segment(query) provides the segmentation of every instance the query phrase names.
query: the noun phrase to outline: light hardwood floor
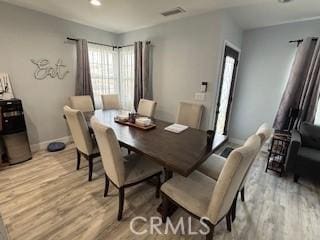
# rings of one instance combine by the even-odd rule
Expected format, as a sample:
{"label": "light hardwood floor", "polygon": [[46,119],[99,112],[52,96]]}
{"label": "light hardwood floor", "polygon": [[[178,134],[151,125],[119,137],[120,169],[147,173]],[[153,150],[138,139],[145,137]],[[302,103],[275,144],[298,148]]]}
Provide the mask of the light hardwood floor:
{"label": "light hardwood floor", "polygon": [[[116,221],[118,204],[117,191],[112,185],[110,189],[110,196],[103,199],[104,175],[101,162],[96,161],[94,165],[94,175],[92,183],[87,181],[87,164],[83,159],[80,171],[75,171],[75,160],[76,156],[74,148],[70,145],[64,152],[55,153],[39,152],[35,154],[33,160],[19,165],[8,167],[0,172],[0,212],[7,227],[11,239],[15,240],[82,239],[204,239],[204,236],[198,236],[146,234],[141,236],[136,236],[129,230],[130,220],[136,216],[143,216],[147,218],[160,215],[155,211],[161,200],[154,197],[155,188],[149,182],[127,189],[123,222]],[[280,178],[264,171],[266,158],[265,154],[260,154],[254,164],[246,186],[246,202],[238,202],[237,218],[232,227],[232,233],[227,232],[225,221],[221,222],[216,228],[214,239],[220,240],[237,239],[261,240],[266,239],[281,240],[320,239],[320,184],[311,182],[302,178],[298,185],[292,182],[292,178]],[[181,215],[187,223],[188,215],[179,209],[171,219],[176,223]],[[149,224],[140,222],[137,228],[141,230],[147,228]],[[197,221],[193,219],[194,229],[199,226]]]}

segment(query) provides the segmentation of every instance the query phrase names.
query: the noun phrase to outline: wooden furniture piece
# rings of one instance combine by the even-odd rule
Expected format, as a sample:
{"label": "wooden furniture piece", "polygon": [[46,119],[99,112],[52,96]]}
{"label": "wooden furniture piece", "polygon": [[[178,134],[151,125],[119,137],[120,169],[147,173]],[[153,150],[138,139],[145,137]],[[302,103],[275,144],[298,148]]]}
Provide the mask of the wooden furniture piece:
{"label": "wooden furniture piece", "polygon": [[71,96],[70,98],[69,96],[70,107],[73,109],[79,110],[82,112],[89,112],[94,111],[94,105],[91,97],[89,96]]}
{"label": "wooden furniture piece", "polygon": [[289,133],[279,133],[275,132],[272,138],[270,147],[268,151],[269,151],[268,159],[265,171],[266,173],[269,169],[277,173],[281,177],[284,171],[284,166],[291,137]]}
{"label": "wooden furniture piece", "polygon": [[114,119],[121,111],[113,110],[97,110],[93,112],[83,114],[89,123],[91,117],[95,116],[99,122],[106,126],[111,127],[114,131],[121,145],[154,161],[161,165],[165,168],[167,179],[175,172],[186,177],[192,173],[199,166],[216,150],[228,140],[227,136],[216,134],[212,147],[208,148],[207,143],[207,134],[205,131],[196,129],[189,128],[181,133],[179,134],[172,133],[163,129],[171,124],[171,123],[155,119],[156,128],[146,131],[120,124],[115,122]]}
{"label": "wooden furniture piece", "polygon": [[115,119],[114,121],[120,124],[126,125],[128,126],[137,128],[143,130],[149,130],[154,128],[157,126],[153,123],[151,123],[151,124],[147,126],[143,126],[135,123],[132,123],[128,121],[123,121],[116,118]]}
{"label": "wooden furniture piece", "polygon": [[155,101],[144,99],[140,99],[138,107],[137,112],[139,115],[148,117],[153,118],[155,111],[157,103]]}
{"label": "wooden furniture piece", "polygon": [[80,110],[75,110],[65,105],[64,110],[64,116],[66,117],[69,128],[75,144],[77,149],[77,164],[76,168],[78,171],[80,167],[81,155],[85,157],[88,161],[89,165],[89,169],[88,180],[90,181],[92,180],[93,164],[93,159],[99,157],[100,153],[96,143],[92,137],[86,121],[83,114]]}
{"label": "wooden furniture piece", "polygon": [[132,154],[125,157],[126,162],[122,156],[119,143],[112,128],[106,126],[98,122],[96,118],[92,117],[90,122],[97,140],[101,154],[103,166],[105,170],[105,189],[104,196],[107,197],[110,181],[119,191],[119,198],[118,221],[122,219],[123,208],[125,195],[125,188],[131,187],[155,177],[157,178],[156,192],[156,196],[158,199],[161,183],[160,178],[162,171],[161,167],[153,162],[143,158],[136,154]]}
{"label": "wooden furniture piece", "polygon": [[256,135],[252,135],[241,148],[234,149],[227,159],[225,164],[217,181],[205,175],[198,171],[193,172],[190,176],[186,178],[178,175],[165,182],[161,187],[164,209],[163,222],[167,222],[168,202],[173,202],[189,213],[191,215],[198,219],[206,217],[205,222],[209,226],[210,230],[206,237],[207,240],[211,240],[213,237],[214,228],[225,216],[227,221],[227,229],[231,232],[231,217],[232,207],[238,193],[238,190],[251,164],[252,160],[256,155],[260,147],[260,138]]}
{"label": "wooden furniture piece", "polygon": [[118,94],[111,94],[107,95],[101,95],[101,97],[103,108],[104,110],[117,109],[121,109],[120,103],[119,96]]}
{"label": "wooden furniture piece", "polygon": [[176,120],[176,123],[188,126],[192,128],[194,128],[199,129],[200,127],[201,120],[204,107],[202,106],[204,105],[192,103],[180,102]]}

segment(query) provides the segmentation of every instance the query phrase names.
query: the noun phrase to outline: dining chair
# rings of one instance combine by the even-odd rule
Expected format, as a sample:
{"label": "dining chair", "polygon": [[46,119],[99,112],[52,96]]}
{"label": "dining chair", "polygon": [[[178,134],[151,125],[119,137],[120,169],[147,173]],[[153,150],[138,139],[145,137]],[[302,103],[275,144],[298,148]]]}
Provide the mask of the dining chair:
{"label": "dining chair", "polygon": [[152,118],[154,115],[157,103],[155,101],[144,99],[140,99],[137,111],[138,114],[144,116]]}
{"label": "dining chair", "polygon": [[97,145],[95,141],[91,135],[86,121],[81,111],[73,109],[67,106],[64,106],[64,114],[67,120],[68,125],[74,142],[76,147],[77,153],[77,164],[76,169],[79,170],[80,166],[81,156],[84,156],[88,161],[89,169],[88,180],[90,181],[92,180],[93,164],[93,159],[99,157],[100,153]]}
{"label": "dining chair", "polygon": [[[197,170],[198,170],[204,174],[215,180],[217,180],[226,162],[226,158],[223,157],[216,154],[212,154],[203,164],[199,166]],[[252,160],[252,162],[249,167],[241,183],[239,190],[241,196],[241,200],[245,202],[245,185],[248,175],[249,172],[253,163],[261,149],[265,143],[270,137],[272,133],[272,129],[265,123],[263,123],[258,129],[255,134],[259,136],[260,142],[259,150],[256,155]],[[236,199],[235,201],[235,205],[232,214],[232,220],[234,220],[236,216]]]}
{"label": "dining chair", "polygon": [[70,106],[73,109],[79,110],[82,112],[90,112],[94,111],[94,105],[91,97],[89,96],[72,96],[69,98]]}
{"label": "dining chair", "polygon": [[120,109],[121,108],[120,104],[119,95],[117,94],[111,94],[107,95],[101,95],[102,102],[103,108],[103,110]]}
{"label": "dining chair", "polygon": [[190,103],[184,102],[180,102],[178,110],[177,118],[176,119],[176,123],[188,126],[192,128],[194,128],[199,129],[200,127],[201,120],[204,107],[200,104]]}
{"label": "dining chair", "polygon": [[243,179],[252,160],[258,151],[260,146],[260,138],[256,135],[252,135],[245,143],[243,146],[233,150],[227,159],[222,171],[217,180],[209,177],[198,171],[195,171],[187,178],[177,175],[170,179],[161,186],[161,192],[163,200],[163,213],[162,217],[163,222],[166,222],[168,215],[168,208],[170,203],[172,203],[179,206],[193,216],[207,223],[207,224],[210,229],[206,236],[206,240],[213,239],[214,227],[226,216],[227,224],[227,229],[231,232],[231,213],[234,200],[235,199],[242,180]]}
{"label": "dining chair", "polygon": [[132,154],[122,157],[119,143],[112,128],[102,125],[95,117],[91,117],[91,125],[94,131],[101,153],[102,161],[105,172],[105,184],[104,197],[108,196],[109,182],[110,182],[119,190],[119,199],[118,220],[119,222],[122,218],[125,194],[125,189],[151,179],[153,178],[157,178],[156,193],[156,197],[159,198],[160,188],[161,183],[160,179],[162,171],[161,167],[153,162],[144,158],[137,154]]}

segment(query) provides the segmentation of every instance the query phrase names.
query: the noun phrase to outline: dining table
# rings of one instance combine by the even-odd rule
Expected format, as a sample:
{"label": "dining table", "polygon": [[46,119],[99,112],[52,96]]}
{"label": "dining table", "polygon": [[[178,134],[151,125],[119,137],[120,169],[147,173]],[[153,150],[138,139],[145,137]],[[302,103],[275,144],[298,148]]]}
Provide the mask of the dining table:
{"label": "dining table", "polygon": [[[156,125],[153,129],[145,130],[123,124],[116,121],[117,116],[128,114],[128,112],[121,110],[94,110],[96,111],[83,113],[91,131],[90,120],[93,116],[102,124],[113,129],[120,145],[142,156],[146,159],[156,162],[164,168],[165,177],[165,181],[169,180],[175,173],[187,177],[201,165],[205,160],[228,140],[227,135],[215,134],[212,145],[207,145],[207,131],[192,128],[188,128],[180,133],[173,133],[164,129],[173,123],[156,119],[152,119],[152,123]],[[177,206],[170,202],[166,215],[170,216],[176,211]],[[164,211],[162,202],[156,210],[162,215]]]}
{"label": "dining table", "polygon": [[121,110],[94,110],[96,111],[83,113],[90,129],[90,120],[92,116],[96,117],[99,122],[113,129],[118,140],[121,145],[129,150],[139,154],[146,158],[156,162],[164,168],[166,180],[172,177],[173,172],[177,173],[185,177],[187,177],[202,164],[205,160],[228,140],[227,135],[215,134],[212,146],[208,146],[207,141],[207,132],[203,130],[191,128],[188,128],[180,133],[173,133],[164,129],[173,123],[171,123],[157,119],[152,119],[152,121],[156,126],[155,128],[147,130],[143,130],[135,127],[129,126],[116,122],[115,119],[118,115],[123,115],[125,111]]}

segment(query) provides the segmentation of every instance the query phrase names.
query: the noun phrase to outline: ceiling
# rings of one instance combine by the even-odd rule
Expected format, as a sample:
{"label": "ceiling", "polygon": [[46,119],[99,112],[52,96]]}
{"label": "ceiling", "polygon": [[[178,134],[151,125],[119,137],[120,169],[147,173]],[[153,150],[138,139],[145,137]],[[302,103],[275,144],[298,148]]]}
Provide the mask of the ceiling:
{"label": "ceiling", "polygon": [[[99,7],[91,6],[88,0],[0,0],[1,1],[35,10],[79,23],[118,33],[126,32],[189,16],[196,15],[220,9],[225,9],[244,29],[248,29],[279,24],[280,23],[310,18],[316,18],[320,16],[320,0],[298,0],[285,4],[281,4],[276,0],[101,0],[103,6]],[[167,17],[163,17],[160,13],[179,6],[186,10],[185,13]]]}

